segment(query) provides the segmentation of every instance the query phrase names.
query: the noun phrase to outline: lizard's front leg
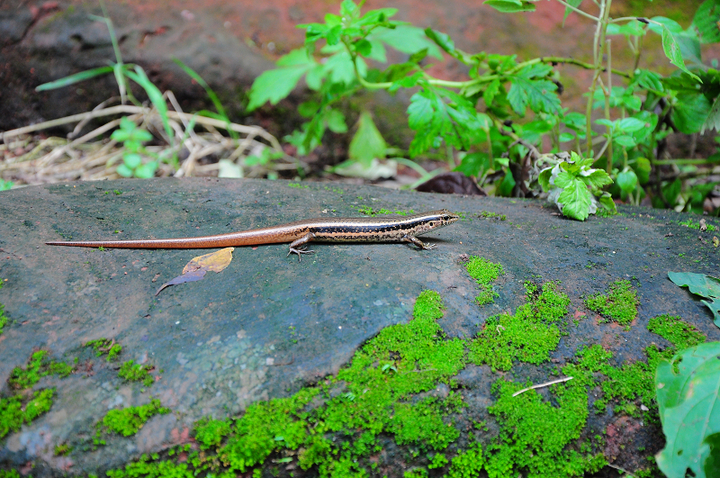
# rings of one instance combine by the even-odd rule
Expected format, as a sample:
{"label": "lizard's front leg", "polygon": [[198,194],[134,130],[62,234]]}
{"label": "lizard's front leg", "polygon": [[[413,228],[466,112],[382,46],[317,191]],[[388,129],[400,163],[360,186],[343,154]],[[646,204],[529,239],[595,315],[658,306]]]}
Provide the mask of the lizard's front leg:
{"label": "lizard's front leg", "polygon": [[297,254],[300,262],[301,260],[301,254],[311,254],[315,252],[314,250],[307,250],[303,249],[307,244],[315,238],[315,234],[310,232],[301,238],[294,241],[290,244],[289,249],[288,256],[292,253]]}

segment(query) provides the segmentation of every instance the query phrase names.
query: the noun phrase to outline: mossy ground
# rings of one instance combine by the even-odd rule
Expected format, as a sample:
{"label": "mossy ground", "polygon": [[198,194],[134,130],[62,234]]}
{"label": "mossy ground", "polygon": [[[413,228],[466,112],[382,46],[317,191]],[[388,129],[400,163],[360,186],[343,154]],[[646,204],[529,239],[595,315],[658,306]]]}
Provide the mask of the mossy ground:
{"label": "mossy ground", "polygon": [[614,321],[620,325],[629,325],[637,316],[637,307],[639,303],[637,298],[637,294],[628,280],[618,280],[610,285],[606,294],[596,294],[589,297],[585,300],[585,304],[589,309],[599,313],[604,317],[605,321]]}
{"label": "mossy ground", "polygon": [[50,375],[57,375],[62,378],[68,376],[72,371],[72,366],[65,363],[49,360],[47,351],[39,350],[32,354],[25,368],[17,367],[13,369],[8,380],[10,387],[16,392],[8,397],[0,398],[0,439],[11,432],[18,431],[23,424],[31,422],[51,408],[55,389],[51,388],[31,392],[30,390],[42,377]]}
{"label": "mossy ground", "polygon": [[496,281],[499,276],[505,272],[502,265],[490,262],[484,258],[476,256],[471,256],[466,266],[466,270],[471,277],[475,279],[480,288],[480,292],[476,299],[477,305],[485,305],[494,301],[494,297],[498,296],[497,292],[493,291],[492,287],[492,283]]}
{"label": "mossy ground", "polygon": [[146,386],[151,386],[154,382],[154,378],[149,372],[155,368],[151,365],[134,364],[134,360],[130,360],[123,363],[118,373],[118,375],[128,381],[137,381],[141,382]]}
{"label": "mossy ground", "polygon": [[[530,383],[512,381],[507,375],[497,374],[492,389],[496,401],[487,409],[498,430],[492,437],[481,426],[458,428],[466,401],[453,378],[469,363],[488,364],[494,369],[506,372],[519,362],[537,365],[547,362],[563,335],[570,300],[557,281],[539,285],[527,282],[525,303],[514,312],[488,318],[478,336],[470,339],[448,338],[436,321],[444,315],[441,295],[430,290],[419,294],[410,322],[389,327],[367,342],[338,374],[287,397],[254,403],[239,417],[224,419],[203,418],[194,424],[195,446],[185,445],[159,455],[145,456],[121,469],[107,471],[107,477],[189,477],[201,475],[227,477],[250,473],[254,476],[280,473],[280,466],[291,465],[301,473],[311,469],[320,476],[362,477],[380,474],[384,448],[390,441],[414,465],[404,473],[406,477],[442,476],[471,478],[484,471],[490,478],[510,476],[543,477],[576,477],[599,470],[608,463],[602,448],[601,430],[588,430],[589,398],[592,389],[596,393],[595,410],[599,413],[611,405],[615,413],[657,420],[652,376],[659,361],[670,357],[678,350],[704,341],[704,336],[676,317],[662,316],[652,319],[647,329],[665,338],[672,346],[664,348],[653,345],[646,349],[647,361],[612,366],[613,353],[597,344],[579,349],[572,361],[558,368],[557,373],[573,380],[553,385],[542,393],[532,389],[513,397]],[[143,406],[111,411],[99,422],[96,444],[103,444],[102,434],[110,431],[126,437],[136,433],[151,416],[170,412],[156,399]],[[43,390],[28,400],[17,394],[0,401],[0,432],[6,434],[50,408],[53,390]],[[472,258],[467,269],[482,289],[491,287],[503,268],[482,258]],[[51,370],[45,354],[37,354],[13,377],[18,387],[36,383],[42,373]],[[616,307],[631,304],[636,315],[637,298],[629,285],[619,281],[611,286],[603,306]],[[128,360],[120,377],[145,381],[150,376],[148,368]],[[113,342],[103,339],[91,345],[101,355],[112,350]],[[638,475],[651,476],[653,468],[635,471]],[[62,452],[72,454],[75,447],[65,444]]]}

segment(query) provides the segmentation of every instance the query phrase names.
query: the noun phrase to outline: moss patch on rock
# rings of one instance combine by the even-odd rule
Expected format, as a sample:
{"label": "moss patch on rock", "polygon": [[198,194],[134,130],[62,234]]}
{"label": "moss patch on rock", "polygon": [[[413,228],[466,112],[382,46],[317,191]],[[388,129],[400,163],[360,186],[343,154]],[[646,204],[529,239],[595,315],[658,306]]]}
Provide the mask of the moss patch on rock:
{"label": "moss patch on rock", "polygon": [[628,280],[619,280],[612,283],[608,288],[606,294],[596,294],[589,297],[585,300],[585,304],[589,309],[599,313],[604,317],[605,321],[614,321],[620,325],[629,325],[637,316],[637,307],[639,303],[636,292]]}
{"label": "moss patch on rock", "polygon": [[559,342],[561,333],[558,323],[567,314],[570,301],[566,294],[558,291],[558,282],[549,282],[540,287],[529,282],[525,284],[527,303],[518,308],[513,315],[505,313],[488,318],[477,338],[469,344],[469,360],[477,365],[488,364],[494,370],[508,371],[516,360],[528,363],[538,364],[548,360],[550,352],[556,348]]}

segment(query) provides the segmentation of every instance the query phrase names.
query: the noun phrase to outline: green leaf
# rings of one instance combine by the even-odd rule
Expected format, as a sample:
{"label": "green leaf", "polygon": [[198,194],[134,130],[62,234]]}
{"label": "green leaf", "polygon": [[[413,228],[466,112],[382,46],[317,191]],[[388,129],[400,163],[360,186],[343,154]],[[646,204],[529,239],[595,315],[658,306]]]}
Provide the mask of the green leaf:
{"label": "green leaf", "polygon": [[363,39],[355,43],[355,49],[358,54],[365,56],[369,56],[372,50],[372,45],[368,40],[364,39]]}
{"label": "green leaf", "polygon": [[42,84],[36,87],[34,91],[43,91],[61,88],[66,86],[102,75],[113,72],[113,66],[104,66],[81,72],[50,82]]}
{"label": "green leaf", "polygon": [[668,478],[685,478],[689,469],[695,478],[711,478],[718,475],[705,474],[707,469],[717,466],[718,453],[717,444],[717,435],[720,431],[720,342],[711,342],[698,345],[687,349],[674,356],[670,361],[662,360],[656,370],[655,381],[659,410],[666,441],[665,448],[656,455],[657,465]]}
{"label": "green leaf", "polygon": [[325,118],[328,127],[332,132],[337,133],[346,133],[348,129],[344,116],[342,112],[336,109],[331,109],[326,113]]}
{"label": "green leaf", "polygon": [[632,193],[635,189],[638,183],[638,179],[634,171],[629,170],[619,173],[616,180],[616,184],[620,187],[622,191],[628,194]]}
{"label": "green leaf", "polygon": [[612,198],[611,193],[605,192],[598,198],[598,202],[606,209],[614,213],[618,212],[617,211],[616,205]]}
{"label": "green leaf", "polygon": [[[589,211],[592,200],[592,196],[584,182],[566,172],[561,172],[558,176],[555,181],[556,186],[564,188],[558,199],[557,203],[561,205],[561,213],[567,217],[578,220],[583,221],[589,216]],[[563,185],[559,184],[559,178],[564,177],[560,181]]]}
{"label": "green leaf", "polygon": [[139,154],[135,153],[130,153],[132,154],[127,154],[123,155],[123,160],[125,165],[131,170],[133,170],[139,166],[142,162],[142,158]]}
{"label": "green leaf", "polygon": [[500,81],[497,79],[495,79],[489,83],[483,93],[483,99],[487,107],[491,106],[494,99],[500,91],[501,85]]}
{"label": "green leaf", "polygon": [[535,112],[543,112],[551,114],[556,114],[560,112],[561,103],[559,98],[555,92],[557,89],[557,84],[543,78],[552,71],[551,65],[539,64],[534,64],[525,67],[515,75],[510,77],[511,87],[507,95],[508,100],[516,113],[524,117],[527,105]]}
{"label": "green leaf", "polygon": [[[571,6],[576,8],[579,7],[583,0],[567,0],[566,3]],[[573,10],[567,7],[565,9],[563,20],[563,26],[565,21],[569,15]]]}
{"label": "green leaf", "polygon": [[581,174],[579,177],[585,184],[593,188],[598,189],[606,185],[613,183],[613,181],[609,175],[603,170],[599,169],[595,169],[588,174]]}
{"label": "green leaf", "polygon": [[660,80],[661,76],[655,72],[648,70],[639,70],[639,72],[632,81],[637,82],[643,89],[649,89],[654,90],[659,92],[663,92],[664,90],[663,86]]}
{"label": "green leaf", "polygon": [[166,102],[161,91],[150,81],[143,69],[139,66],[135,66],[135,72],[126,71],[126,76],[141,86],[145,91],[154,107],[156,108],[164,126],[165,131],[171,144],[174,142],[174,135],[169,123],[167,103]]}
{"label": "green leaf", "polygon": [[636,142],[635,141],[631,136],[627,135],[621,135],[619,136],[613,137],[613,140],[618,144],[624,147],[628,148],[636,146]]}
{"label": "green leaf", "polygon": [[620,120],[616,123],[618,129],[625,132],[632,132],[637,131],[646,127],[645,122],[636,118],[632,117],[628,117]]}
{"label": "green leaf", "polygon": [[156,171],[159,164],[155,161],[151,161],[138,167],[134,172],[135,177],[146,179],[154,177]]}
{"label": "green leaf", "polygon": [[689,71],[685,65],[681,51],[677,41],[668,28],[663,24],[662,31],[662,43],[663,49],[670,62],[699,82],[701,82],[700,77]]}
{"label": "green leaf", "polygon": [[[668,32],[674,34],[678,34],[684,31],[683,27],[675,21],[665,17],[659,16],[655,16],[650,19],[651,23],[648,24],[648,28],[652,31],[658,34],[662,34],[662,29],[667,28]],[[651,22],[656,22],[662,24],[660,25]]]}
{"label": "green leaf", "polygon": [[116,171],[120,176],[127,177],[132,177],[133,173],[133,171],[129,168],[123,163],[124,164],[120,164],[116,169]]}
{"label": "green leaf", "polygon": [[711,111],[711,106],[709,101],[705,95],[700,92],[696,92],[690,93],[682,92],[677,95],[677,103],[673,109],[671,116],[678,130],[683,133],[688,134],[698,133],[702,128],[709,116]]}
{"label": "green leaf", "polygon": [[720,3],[716,0],[707,0],[700,5],[696,11],[691,27],[695,29],[700,40],[700,42],[704,44],[720,42],[720,28],[718,28],[718,22],[720,22]]}
{"label": "green leaf", "polygon": [[687,286],[692,293],[699,295],[712,300],[709,302],[703,299],[702,301],[712,312],[714,316],[714,321],[716,326],[720,327],[720,279],[702,274],[690,273],[668,272],[668,276],[672,282],[681,287]]}
{"label": "green leaf", "polygon": [[720,131],[720,95],[715,100],[709,112],[705,121],[701,127],[700,134],[702,134],[707,130],[711,130]]}
{"label": "green leaf", "polygon": [[527,12],[531,12],[535,11],[535,5],[526,1],[516,0],[485,0],[482,4],[490,6],[503,13]]}
{"label": "green leaf", "polygon": [[543,190],[547,192],[553,187],[550,183],[550,179],[552,176],[552,167],[545,169],[541,171],[538,177],[538,181]]}
{"label": "green leaf", "polygon": [[385,28],[379,29],[368,36],[368,40],[379,40],[398,51],[410,55],[425,48],[428,48],[428,55],[438,59],[443,59],[440,49],[437,45],[426,36],[424,30],[410,25],[398,25],[395,29]]}
{"label": "green leaf", "polygon": [[349,146],[349,157],[363,164],[366,168],[369,167],[373,159],[380,159],[385,158],[387,148],[384,140],[374,123],[371,116],[367,111],[363,111],[360,116],[358,129]]}
{"label": "green leaf", "polygon": [[515,180],[510,171],[508,171],[502,181],[497,190],[499,196],[508,197],[512,196],[512,193],[516,184]]}
{"label": "green leaf", "polygon": [[469,153],[463,156],[461,163],[453,170],[460,172],[469,177],[476,177],[482,175],[482,173],[490,167],[489,156],[487,153],[477,152]]}
{"label": "green leaf", "polygon": [[642,157],[635,158],[635,164],[632,166],[637,175],[640,184],[645,184],[649,181],[649,177],[651,170],[651,165],[650,161],[646,158]]}
{"label": "green leaf", "polygon": [[302,76],[312,68],[316,66],[315,61],[308,57],[307,52],[304,47],[293,51],[278,60],[277,65],[283,67],[264,72],[255,79],[249,93],[250,101],[246,110],[251,111],[269,101],[273,106],[289,95],[295,87]]}

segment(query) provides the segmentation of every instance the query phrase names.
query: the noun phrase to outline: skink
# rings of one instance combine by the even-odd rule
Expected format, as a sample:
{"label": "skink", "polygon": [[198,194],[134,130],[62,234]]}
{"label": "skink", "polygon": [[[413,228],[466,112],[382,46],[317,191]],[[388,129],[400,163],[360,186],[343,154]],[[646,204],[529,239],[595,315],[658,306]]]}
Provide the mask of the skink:
{"label": "skink", "polygon": [[434,245],[421,242],[416,236],[450,224],[458,220],[459,216],[444,209],[402,217],[336,218],[326,218],[308,219],[271,227],[210,236],[166,239],[129,240],[115,241],[81,241],[49,242],[45,244],[78,247],[132,248],[153,249],[192,249],[258,245],[290,242],[288,256],[292,253],[297,254],[300,260],[302,254],[309,254],[315,251],[303,249],[310,241],[331,242],[409,242],[422,249],[434,249]]}

